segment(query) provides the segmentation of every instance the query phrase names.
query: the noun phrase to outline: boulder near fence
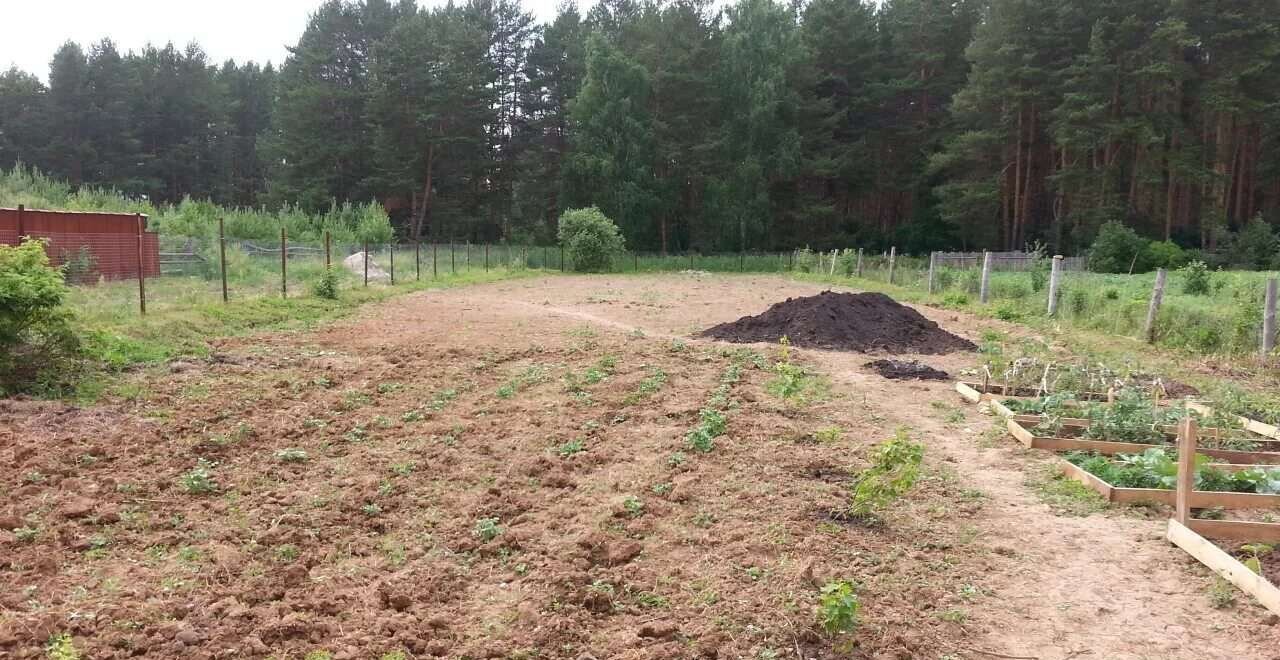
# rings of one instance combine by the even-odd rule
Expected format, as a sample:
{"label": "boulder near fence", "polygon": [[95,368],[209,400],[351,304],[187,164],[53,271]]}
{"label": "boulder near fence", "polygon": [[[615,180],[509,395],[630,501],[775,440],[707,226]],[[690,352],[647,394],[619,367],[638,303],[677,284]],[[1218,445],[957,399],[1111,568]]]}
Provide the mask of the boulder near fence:
{"label": "boulder near fence", "polygon": [[45,240],[46,250],[55,265],[66,267],[67,280],[72,283],[89,283],[98,281],[136,278],[140,269],[145,277],[158,277],[160,273],[159,236],[154,232],[145,231],[148,217],[142,214],[65,211],[26,209],[20,206],[16,208],[0,208],[0,245],[17,245],[24,236]]}

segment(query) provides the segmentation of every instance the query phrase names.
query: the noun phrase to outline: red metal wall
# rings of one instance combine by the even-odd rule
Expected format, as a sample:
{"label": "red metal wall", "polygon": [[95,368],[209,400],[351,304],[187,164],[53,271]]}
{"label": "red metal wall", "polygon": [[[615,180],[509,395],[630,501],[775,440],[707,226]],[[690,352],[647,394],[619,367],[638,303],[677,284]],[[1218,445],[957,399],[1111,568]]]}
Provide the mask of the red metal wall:
{"label": "red metal wall", "polygon": [[[68,280],[77,283],[138,277],[139,217],[132,214],[28,210],[21,212],[22,235],[47,239],[46,250],[55,266],[70,261],[89,268],[80,268],[68,273]],[[147,217],[143,215],[141,224],[143,229],[142,252],[143,273],[147,277],[158,277],[160,273],[158,234],[145,231]],[[0,244],[14,245],[18,244],[19,214],[18,209],[0,208]]]}

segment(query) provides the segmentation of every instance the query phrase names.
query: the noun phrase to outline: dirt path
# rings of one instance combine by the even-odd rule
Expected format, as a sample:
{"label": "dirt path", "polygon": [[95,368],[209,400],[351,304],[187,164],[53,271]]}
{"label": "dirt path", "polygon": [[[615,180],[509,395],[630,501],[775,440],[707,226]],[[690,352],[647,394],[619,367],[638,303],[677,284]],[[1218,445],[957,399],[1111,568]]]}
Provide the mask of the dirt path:
{"label": "dirt path", "polygon": [[[981,436],[991,423],[970,406],[963,407],[965,423],[944,423],[932,401],[960,404],[948,384],[905,383],[883,380],[862,367],[867,355],[804,350],[850,390],[884,412],[891,425],[905,425],[927,440],[930,453],[954,465],[965,485],[983,492],[988,498],[977,521],[983,539],[997,554],[1011,558],[1009,569],[989,574],[980,587],[994,595],[973,611],[969,624],[979,633],[972,648],[1006,655],[1068,660],[1074,658],[1121,660],[1187,658],[1280,659],[1280,631],[1266,614],[1242,595],[1235,609],[1217,610],[1209,606],[1210,577],[1205,569],[1163,539],[1164,522],[1111,513],[1077,517],[1055,515],[1024,482],[1039,469],[1040,457],[1005,440],[984,448]],[[770,277],[687,277],[570,279],[556,283],[555,292],[540,303],[548,313],[671,338],[758,311],[786,297],[816,293],[821,287]],[[951,312],[920,308],[921,312],[950,330],[976,340],[979,328],[996,324]],[[953,373],[974,363],[971,355],[917,356],[920,360]],[[973,652],[968,657],[995,657]]]}

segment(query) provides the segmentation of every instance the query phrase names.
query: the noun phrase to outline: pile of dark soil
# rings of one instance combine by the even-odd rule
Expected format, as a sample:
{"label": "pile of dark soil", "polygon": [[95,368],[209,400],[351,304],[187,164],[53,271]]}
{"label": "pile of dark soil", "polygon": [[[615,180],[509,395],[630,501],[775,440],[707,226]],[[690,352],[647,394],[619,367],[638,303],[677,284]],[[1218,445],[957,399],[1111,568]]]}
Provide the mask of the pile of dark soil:
{"label": "pile of dark soil", "polygon": [[963,350],[975,350],[976,346],[971,342],[947,332],[915,311],[880,293],[841,293],[826,291],[814,296],[790,299],[773,305],[762,314],[715,326],[702,332],[702,336],[740,343],[776,342],[786,335],[793,346],[867,352],[942,354]]}
{"label": "pile of dark soil", "polygon": [[871,369],[884,378],[894,380],[949,380],[949,375],[945,372],[916,361],[904,361],[885,359],[881,359],[866,363],[864,367]]}

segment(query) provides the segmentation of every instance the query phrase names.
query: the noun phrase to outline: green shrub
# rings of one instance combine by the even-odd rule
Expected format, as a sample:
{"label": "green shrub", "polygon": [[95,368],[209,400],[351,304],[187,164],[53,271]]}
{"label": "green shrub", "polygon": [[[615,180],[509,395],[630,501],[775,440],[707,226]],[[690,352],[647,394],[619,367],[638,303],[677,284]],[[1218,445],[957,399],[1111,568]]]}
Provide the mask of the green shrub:
{"label": "green shrub", "polygon": [[1251,220],[1235,235],[1230,245],[1230,259],[1233,264],[1254,269],[1266,269],[1271,267],[1276,254],[1278,242],[1273,229],[1260,215]]}
{"label": "green shrub", "polygon": [[794,270],[803,273],[809,273],[814,271],[817,263],[817,258],[815,254],[808,246],[795,252],[794,263]]}
{"label": "green shrub", "polygon": [[1073,316],[1082,316],[1087,312],[1089,305],[1089,296],[1087,291],[1083,289],[1072,289],[1068,296],[1070,310]]}
{"label": "green shrub", "polygon": [[1156,268],[1177,269],[1181,268],[1188,263],[1189,257],[1181,247],[1170,241],[1153,241],[1148,244],[1144,255],[1141,260],[1145,262],[1148,268]]}
{"label": "green shrub", "polygon": [[851,632],[857,628],[860,603],[853,584],[843,579],[825,584],[821,589],[818,611],[819,624],[826,633],[831,635]]}
{"label": "green shrub", "polygon": [[1112,273],[1144,272],[1150,268],[1143,258],[1147,254],[1148,242],[1131,229],[1116,221],[1111,221],[1102,225],[1098,235],[1090,249],[1088,259],[1088,269],[1095,272]]}
{"label": "green shrub", "polygon": [[1205,262],[1196,260],[1189,263],[1180,270],[1184,277],[1183,292],[1192,295],[1208,295],[1212,289],[1211,274]]}
{"label": "green shrub", "polygon": [[1011,303],[1006,303],[998,304],[993,311],[993,315],[998,319],[1013,322],[1022,319],[1022,313]]}
{"label": "green shrub", "polygon": [[78,354],[79,341],[70,327],[68,312],[62,307],[68,291],[62,272],[50,264],[42,241],[27,240],[18,246],[0,246],[0,393],[25,389],[50,376],[55,376]]}
{"label": "green shrub", "polygon": [[331,300],[338,300],[339,277],[336,271],[331,268],[326,268],[313,287],[313,293],[318,297]]}
{"label": "green shrub", "polygon": [[596,207],[567,210],[560,218],[558,234],[559,241],[567,250],[573,261],[574,270],[580,272],[603,272],[609,270],[613,257],[624,252],[625,242],[616,225]]}
{"label": "green shrub", "polygon": [[943,295],[941,305],[950,309],[959,309],[963,308],[969,304],[969,299],[967,293],[955,292],[949,292]]}

